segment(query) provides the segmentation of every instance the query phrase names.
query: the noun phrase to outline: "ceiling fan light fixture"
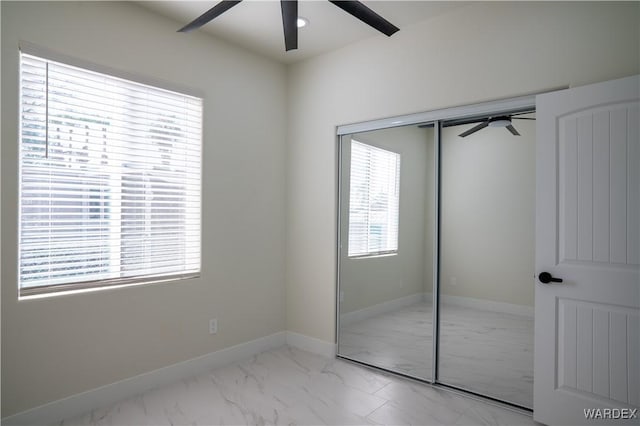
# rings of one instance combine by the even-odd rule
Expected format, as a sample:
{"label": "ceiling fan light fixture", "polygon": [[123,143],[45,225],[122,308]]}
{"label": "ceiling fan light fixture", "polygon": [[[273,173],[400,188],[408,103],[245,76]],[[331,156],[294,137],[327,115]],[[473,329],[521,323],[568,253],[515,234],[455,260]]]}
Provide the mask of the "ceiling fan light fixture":
{"label": "ceiling fan light fixture", "polygon": [[[330,0],[328,1],[366,24],[388,36],[390,36],[400,29],[395,26],[359,1],[355,0]],[[281,7],[285,46],[285,51],[296,50],[298,47],[298,29],[309,24],[309,20],[298,15],[298,0],[280,0]],[[213,7],[188,24],[177,31],[180,32],[188,32],[201,27],[244,0],[221,0]]]}
{"label": "ceiling fan light fixture", "polygon": [[499,118],[492,119],[488,122],[489,127],[507,127],[507,126],[511,125],[511,120],[507,117],[497,117]]}

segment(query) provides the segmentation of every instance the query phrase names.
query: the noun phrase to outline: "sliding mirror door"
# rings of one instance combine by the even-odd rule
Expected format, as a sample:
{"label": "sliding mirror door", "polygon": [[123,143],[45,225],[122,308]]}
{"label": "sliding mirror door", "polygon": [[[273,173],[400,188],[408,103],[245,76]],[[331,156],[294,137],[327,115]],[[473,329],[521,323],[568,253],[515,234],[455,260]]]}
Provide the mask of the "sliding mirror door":
{"label": "sliding mirror door", "polygon": [[340,167],[338,345],[339,356],[428,381],[432,381],[433,345],[433,323],[432,294],[434,275],[436,162],[433,125],[413,125],[345,135],[340,138]]}
{"label": "sliding mirror door", "polygon": [[521,135],[514,135],[507,128],[492,124],[464,137],[465,132],[478,126],[479,122],[465,124],[445,123],[441,134],[440,287],[440,337],[438,378],[440,382],[529,408],[533,401],[533,351],[535,162],[535,114],[522,114],[513,117],[513,125]]}

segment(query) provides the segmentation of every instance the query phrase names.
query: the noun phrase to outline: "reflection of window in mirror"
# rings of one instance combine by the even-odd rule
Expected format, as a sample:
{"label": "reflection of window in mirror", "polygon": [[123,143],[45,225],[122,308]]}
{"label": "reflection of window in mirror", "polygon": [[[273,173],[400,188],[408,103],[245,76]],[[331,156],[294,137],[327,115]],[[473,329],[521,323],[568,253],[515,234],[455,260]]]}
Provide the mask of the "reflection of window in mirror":
{"label": "reflection of window in mirror", "polygon": [[351,159],[349,217],[348,257],[370,256],[396,253],[398,249],[399,193],[400,167],[400,154],[389,151],[364,143],[352,140],[351,145]]}

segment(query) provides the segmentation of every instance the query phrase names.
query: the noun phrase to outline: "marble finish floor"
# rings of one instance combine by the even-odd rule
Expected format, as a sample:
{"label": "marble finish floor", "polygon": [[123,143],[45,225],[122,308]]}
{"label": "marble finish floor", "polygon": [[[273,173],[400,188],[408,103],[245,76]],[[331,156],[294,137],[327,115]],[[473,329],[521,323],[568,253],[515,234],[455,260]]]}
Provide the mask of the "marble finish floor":
{"label": "marble finish floor", "polygon": [[[443,305],[440,314],[440,332],[441,336],[439,377],[442,382],[527,407],[532,407],[533,395],[533,317],[487,311],[452,305]],[[432,376],[432,303],[421,302],[341,327],[339,353],[347,357],[409,375],[430,380]]]}
{"label": "marble finish floor", "polygon": [[412,381],[385,374],[339,359],[330,359],[285,346],[281,348],[264,352],[252,358],[156,389],[107,407],[97,409],[83,415],[62,421],[60,426],[83,425],[225,425],[247,424],[254,425],[387,425],[536,425],[530,416],[492,404]]}

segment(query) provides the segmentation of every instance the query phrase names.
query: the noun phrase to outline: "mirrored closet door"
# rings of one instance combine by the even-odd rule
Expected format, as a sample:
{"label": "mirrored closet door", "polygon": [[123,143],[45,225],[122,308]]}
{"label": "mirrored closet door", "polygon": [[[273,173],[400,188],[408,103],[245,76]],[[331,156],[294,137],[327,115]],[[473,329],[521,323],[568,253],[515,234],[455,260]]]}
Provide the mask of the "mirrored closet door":
{"label": "mirrored closet door", "polygon": [[[535,171],[535,105],[532,97],[526,100],[504,101],[509,108],[484,105],[477,110],[453,109],[423,115],[438,117],[432,120],[418,120],[420,114],[346,126],[348,131],[339,131],[339,181],[337,318],[338,356],[416,379],[472,393],[527,409],[533,407],[533,338]],[[402,121],[416,124],[399,125]]]}
{"label": "mirrored closet door", "polygon": [[469,123],[444,122],[441,134],[440,193],[440,268],[439,291],[440,297],[439,360],[438,377],[440,382],[529,408],[533,406],[533,351],[535,167],[535,114],[518,114],[510,118],[517,135],[502,126],[489,126],[472,131],[488,119],[483,119]]}
{"label": "mirrored closet door", "polygon": [[433,373],[433,324],[432,293],[434,273],[435,185],[435,150],[433,125],[421,124],[343,135],[340,140],[341,159],[340,163],[339,302],[339,356],[431,382]]}

